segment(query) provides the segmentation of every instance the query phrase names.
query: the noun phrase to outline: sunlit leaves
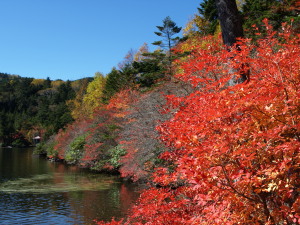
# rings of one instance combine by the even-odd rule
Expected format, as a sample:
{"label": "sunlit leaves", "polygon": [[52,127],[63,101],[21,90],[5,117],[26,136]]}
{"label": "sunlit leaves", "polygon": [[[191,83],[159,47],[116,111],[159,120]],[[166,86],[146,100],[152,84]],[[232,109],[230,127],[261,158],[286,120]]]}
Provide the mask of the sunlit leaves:
{"label": "sunlit leaves", "polygon": [[[266,25],[268,36],[258,41],[256,46],[252,45],[249,40],[239,40],[239,48],[234,48],[229,52],[218,43],[214,42],[209,37],[202,40],[206,45],[191,46],[192,52],[190,56],[180,62],[182,73],[176,76],[180,79],[192,83],[195,88],[193,93],[185,97],[168,96],[169,110],[173,109],[173,117],[158,127],[163,141],[172,151],[164,153],[160,158],[166,161],[166,166],[158,168],[154,176],[154,182],[158,186],[142,193],[139,204],[134,209],[132,215],[125,224],[298,224],[300,217],[299,211],[300,205],[299,195],[300,159],[300,106],[299,102],[300,84],[299,75],[300,59],[299,36],[293,36],[285,27],[285,33],[280,35],[285,39],[280,41],[270,27]],[[233,79],[238,79],[243,70],[251,72],[247,82],[229,87],[228,82]]]}
{"label": "sunlit leaves", "polygon": [[86,111],[89,115],[92,115],[95,109],[100,106],[102,102],[103,92],[106,80],[104,76],[100,73],[96,73],[95,76],[94,80],[88,84],[86,93],[84,97],[83,98],[83,103],[82,107],[85,107]]}

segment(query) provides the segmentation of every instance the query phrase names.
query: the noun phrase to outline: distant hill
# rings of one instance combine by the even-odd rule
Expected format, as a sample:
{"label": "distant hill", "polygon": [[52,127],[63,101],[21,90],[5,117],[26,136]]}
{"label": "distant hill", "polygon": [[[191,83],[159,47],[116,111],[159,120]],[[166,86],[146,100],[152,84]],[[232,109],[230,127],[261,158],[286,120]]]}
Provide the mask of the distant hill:
{"label": "distant hill", "polygon": [[67,124],[74,120],[67,105],[67,101],[75,98],[76,92],[80,90],[82,85],[93,80],[93,78],[85,78],[73,81],[67,81],[57,80],[53,81],[48,78],[46,79],[37,79],[18,76],[5,73],[0,73],[0,144],[5,146],[9,145],[20,146],[31,145],[33,136],[42,136],[46,137],[52,135]]}

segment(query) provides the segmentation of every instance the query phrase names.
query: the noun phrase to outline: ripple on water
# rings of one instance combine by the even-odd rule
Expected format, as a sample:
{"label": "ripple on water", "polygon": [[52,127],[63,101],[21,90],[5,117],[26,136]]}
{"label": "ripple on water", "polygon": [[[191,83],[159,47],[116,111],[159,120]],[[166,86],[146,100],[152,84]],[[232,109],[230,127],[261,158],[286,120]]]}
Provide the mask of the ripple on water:
{"label": "ripple on water", "polygon": [[0,225],[10,225],[19,224],[23,225],[40,224],[91,224],[93,220],[111,220],[112,216],[117,219],[123,217],[127,212],[133,199],[137,199],[134,191],[129,186],[119,182],[119,179],[114,176],[103,175],[89,172],[74,166],[69,166],[59,163],[51,163],[44,159],[32,157],[32,149],[0,149]]}
{"label": "ripple on water", "polygon": [[36,175],[32,177],[28,178],[20,178],[13,180],[5,181],[7,182],[0,183],[0,192],[11,193],[31,193],[48,194],[48,193],[80,191],[95,191],[102,190],[110,188],[111,185],[116,183],[117,181],[110,178],[105,179],[104,177],[98,175],[92,176],[75,175],[69,174],[70,175],[56,173],[58,174],[50,174]]}
{"label": "ripple on water", "polygon": [[33,224],[84,224],[81,219],[81,216],[77,215],[72,209],[69,203],[66,199],[64,195],[56,193],[47,195],[34,194],[12,193],[0,193],[0,207],[3,211],[0,211],[0,224],[13,224],[11,225],[18,224],[26,225]]}

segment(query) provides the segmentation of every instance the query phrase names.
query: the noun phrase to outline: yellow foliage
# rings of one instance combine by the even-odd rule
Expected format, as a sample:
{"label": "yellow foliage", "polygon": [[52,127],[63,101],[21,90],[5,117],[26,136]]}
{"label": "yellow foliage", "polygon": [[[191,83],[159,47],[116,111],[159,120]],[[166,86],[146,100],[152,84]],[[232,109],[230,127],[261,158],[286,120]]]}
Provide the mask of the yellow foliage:
{"label": "yellow foliage", "polygon": [[96,108],[97,108],[102,104],[101,100],[102,100],[104,86],[105,86],[106,79],[101,73],[97,72],[93,81],[89,83],[85,96],[83,98],[83,107],[85,108],[88,115],[91,116]]}
{"label": "yellow foliage", "polygon": [[196,14],[188,21],[188,22],[184,28],[183,29],[183,35],[186,36],[190,36],[199,35],[199,33],[203,33],[205,35],[203,32],[209,24],[209,22],[202,17]]}
{"label": "yellow foliage", "polygon": [[33,79],[31,83],[33,85],[42,85],[43,84],[45,80],[43,79]]}
{"label": "yellow foliage", "polygon": [[134,61],[140,62],[141,61],[146,58],[144,57],[146,56],[143,56],[144,53],[148,53],[149,51],[149,49],[147,43],[144,43],[139,49],[135,55],[134,56]]}
{"label": "yellow foliage", "polygon": [[60,85],[64,83],[64,81],[60,80],[54,80],[56,81],[51,81],[51,86],[55,88],[59,87]]}

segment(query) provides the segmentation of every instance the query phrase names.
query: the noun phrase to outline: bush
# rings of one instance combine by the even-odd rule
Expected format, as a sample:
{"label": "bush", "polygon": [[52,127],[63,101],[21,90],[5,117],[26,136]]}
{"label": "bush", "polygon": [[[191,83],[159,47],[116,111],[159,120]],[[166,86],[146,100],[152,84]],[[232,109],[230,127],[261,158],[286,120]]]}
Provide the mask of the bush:
{"label": "bush", "polygon": [[58,151],[54,148],[57,143],[55,140],[54,136],[51,136],[46,143],[40,144],[37,149],[38,152],[45,152],[47,155],[47,157],[56,159],[57,157],[58,159]]}
{"label": "bush", "polygon": [[65,155],[65,159],[68,163],[73,164],[78,162],[81,158],[83,154],[83,152],[84,146],[86,142],[85,139],[86,135],[82,135],[74,139],[72,143],[70,144],[69,148],[66,152]]}
{"label": "bush", "polygon": [[109,153],[110,157],[109,161],[108,161],[111,166],[115,169],[119,168],[121,164],[120,162],[122,155],[123,157],[126,153],[126,151],[121,145],[117,145],[117,146],[109,150]]}
{"label": "bush", "polygon": [[13,147],[19,147],[20,148],[28,146],[28,143],[21,139],[17,139],[13,141],[12,144]]}
{"label": "bush", "polygon": [[33,152],[33,154],[38,155],[46,155],[47,153],[45,145],[45,143],[40,143],[36,144],[36,146]]}

